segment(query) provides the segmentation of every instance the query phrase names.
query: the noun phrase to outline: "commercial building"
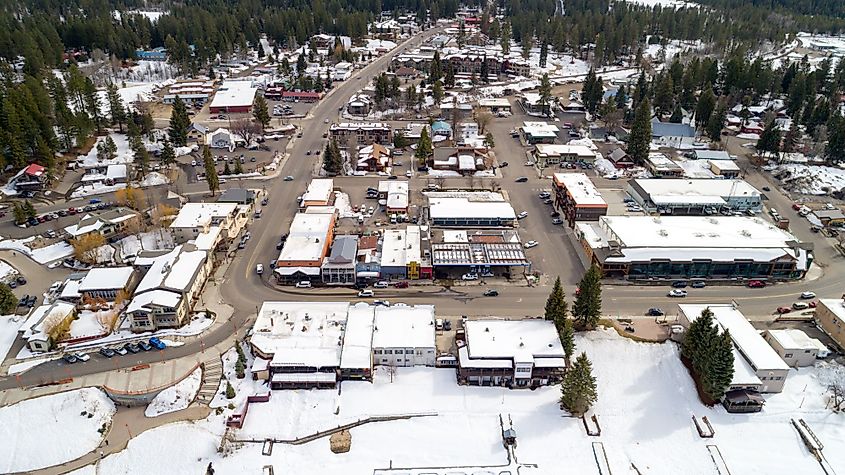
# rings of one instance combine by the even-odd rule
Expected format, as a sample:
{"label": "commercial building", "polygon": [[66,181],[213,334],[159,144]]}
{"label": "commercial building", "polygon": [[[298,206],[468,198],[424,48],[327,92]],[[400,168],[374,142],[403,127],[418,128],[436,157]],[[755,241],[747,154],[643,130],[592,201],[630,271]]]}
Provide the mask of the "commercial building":
{"label": "commercial building", "polygon": [[513,226],[516,220],[516,214],[510,204],[501,193],[491,192],[429,192],[425,193],[428,200],[428,210],[430,221],[434,226],[453,227],[486,227]]}
{"label": "commercial building", "polygon": [[433,305],[424,305],[408,306],[401,303],[390,307],[376,306],[374,310],[375,315],[372,340],[373,350],[373,360],[376,365],[403,367],[412,366],[434,366],[436,354],[435,337],[435,314]]}
{"label": "commercial building", "polygon": [[517,271],[530,272],[531,263],[527,258],[518,233],[514,230],[460,230],[444,229],[438,242],[431,243],[431,260],[436,277],[451,278],[467,272],[480,274],[481,276],[510,275]]}
{"label": "commercial building", "polygon": [[759,279],[782,280],[803,278],[813,261],[812,243],[803,243],[788,232],[758,218],[745,217],[629,216],[603,216],[596,222],[577,222],[575,232],[589,260],[601,268],[605,276],[632,279],[661,279],[684,278],[711,279]]}
{"label": "commercial building", "polygon": [[343,335],[340,366],[340,376],[342,380],[371,380],[373,368],[373,343],[374,321],[375,316],[374,307],[364,302],[360,302],[349,306]]}
{"label": "commercial building", "polygon": [[179,211],[177,216],[169,227],[176,243],[181,244],[198,239],[203,234],[214,232],[212,228],[217,227],[221,229],[220,238],[225,241],[230,241],[238,236],[248,220],[250,211],[248,206],[241,206],[235,203],[186,203]]}
{"label": "commercial building", "polygon": [[690,145],[694,142],[695,136],[695,128],[687,124],[660,122],[656,117],[652,121],[652,140],[661,146],[679,148],[683,145]]}
{"label": "commercial building", "polygon": [[608,205],[587,175],[583,173],[554,173],[553,182],[555,194],[555,207],[561,210],[569,226],[573,227],[576,221],[594,221],[607,214]]}
{"label": "commercial building", "polygon": [[313,179],[308,185],[300,203],[300,209],[303,210],[310,206],[328,206],[334,203],[334,182],[332,178],[326,179]]}
{"label": "commercial building", "polygon": [[679,306],[679,322],[686,328],[701,315],[702,311],[708,309],[713,313],[714,321],[720,332],[729,331],[734,347],[734,375],[728,390],[743,390],[764,393],[777,393],[782,391],[789,371],[789,367],[748,321],[744,315],[732,304],[683,304]]}
{"label": "commercial building", "polygon": [[323,283],[330,285],[353,285],[356,281],[357,236],[347,235],[343,235],[334,237],[329,255],[324,258],[321,268],[322,279]]}
{"label": "commercial building", "polygon": [[633,179],[628,182],[627,190],[629,195],[648,212],[658,211],[665,214],[685,215],[702,214],[714,214],[719,211],[727,210],[734,211],[760,211],[762,207],[762,196],[760,192],[744,180],[684,179],[662,179]]}
{"label": "commercial building", "polygon": [[[427,279],[432,277],[433,271],[429,257],[424,253],[430,253],[428,247],[430,243],[427,236],[427,228],[415,225],[409,225],[404,229],[394,229],[386,230],[383,235],[381,245],[380,272],[381,277],[385,279]],[[423,253],[423,244],[427,246]],[[425,241],[422,240],[425,233]]]}
{"label": "commercial building", "polygon": [[830,336],[839,347],[841,349],[845,348],[845,300],[839,299],[820,299],[815,312],[815,322],[824,332]]}
{"label": "commercial building", "polygon": [[385,200],[385,209],[388,214],[407,214],[409,203],[409,182],[396,180],[381,180],[378,187],[379,200]]}
{"label": "commercial building", "polygon": [[689,158],[700,160],[727,161],[733,161],[736,157],[731,156],[728,152],[720,150],[709,150],[703,149],[699,150],[693,150],[688,154]]}
{"label": "commercial building", "polygon": [[486,110],[492,113],[505,112],[509,113],[512,111],[512,107],[507,97],[503,97],[501,98],[482,98],[478,100],[478,107],[482,109]]}
{"label": "commercial building", "polygon": [[458,357],[458,379],[461,383],[485,386],[490,385],[523,388],[554,384],[562,379],[565,368],[565,354],[553,322],[541,320],[487,320],[464,320],[464,345],[459,342]]}
{"label": "commercial building", "polygon": [[253,205],[256,197],[256,192],[253,190],[241,188],[230,188],[222,192],[216,203],[234,203],[240,205]]}
{"label": "commercial building", "polygon": [[596,153],[588,147],[583,145],[548,144],[542,143],[536,146],[533,153],[536,163],[542,167],[563,163],[594,163],[597,157]]}
{"label": "commercial building", "polygon": [[553,144],[557,138],[557,134],[559,133],[559,129],[556,125],[543,122],[524,122],[521,130],[526,142],[533,145],[540,144]]}
{"label": "commercial building", "polygon": [[83,299],[103,299],[109,301],[114,301],[119,293],[127,297],[131,294],[136,282],[136,275],[132,267],[111,267],[107,268],[94,268],[88,271],[86,275],[80,282],[78,290]]}
{"label": "commercial building", "polygon": [[708,160],[709,168],[713,174],[726,178],[737,178],[741,173],[741,169],[736,162],[729,160]]}
{"label": "commercial building", "polygon": [[211,114],[228,113],[250,113],[258,89],[254,87],[252,82],[247,80],[227,80],[222,83],[215,94],[213,99],[209,106],[209,110]]}
{"label": "commercial building", "polygon": [[327,254],[332,242],[335,222],[335,213],[298,213],[294,217],[289,229],[288,237],[277,260],[274,273],[280,282],[292,283],[306,280],[315,281],[320,280],[322,263]]}
{"label": "commercial building", "polygon": [[[767,330],[764,334],[764,338],[787,365],[794,367],[813,366],[819,356],[819,350],[825,346],[818,340],[809,337],[802,331],[798,329],[780,329],[778,330]],[[822,349],[823,354],[827,352],[826,349]]]}
{"label": "commercial building", "polygon": [[684,169],[679,165],[662,153],[652,152],[648,156],[644,165],[649,172],[655,177],[682,177],[684,174]]}
{"label": "commercial building", "polygon": [[375,143],[384,144],[392,143],[392,130],[388,123],[335,123],[330,126],[329,131],[331,137],[337,140],[340,146],[347,147],[353,145],[353,142],[359,145],[367,145]]}

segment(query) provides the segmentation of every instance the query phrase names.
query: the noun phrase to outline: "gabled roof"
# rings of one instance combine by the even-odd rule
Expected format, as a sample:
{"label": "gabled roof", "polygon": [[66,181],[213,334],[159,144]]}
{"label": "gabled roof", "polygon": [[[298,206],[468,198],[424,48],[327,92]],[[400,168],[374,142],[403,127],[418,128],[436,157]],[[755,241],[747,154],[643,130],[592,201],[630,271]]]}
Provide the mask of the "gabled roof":
{"label": "gabled roof", "polygon": [[687,124],[669,123],[658,121],[656,118],[652,120],[652,137],[659,137],[670,136],[677,137],[695,137],[695,129]]}

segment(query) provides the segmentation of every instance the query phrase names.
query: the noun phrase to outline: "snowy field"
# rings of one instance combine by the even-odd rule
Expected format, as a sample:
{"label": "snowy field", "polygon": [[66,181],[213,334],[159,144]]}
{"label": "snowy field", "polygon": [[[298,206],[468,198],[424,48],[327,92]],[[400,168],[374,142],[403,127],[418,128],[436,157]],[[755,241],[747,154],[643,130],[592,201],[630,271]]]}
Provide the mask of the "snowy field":
{"label": "snowy field", "polygon": [[150,417],[155,417],[165,414],[182,410],[188,407],[195,397],[200,387],[202,379],[202,369],[199,367],[184,379],[175,385],[168,388],[159,393],[147,407],[145,411],[145,416]]}
{"label": "snowy field", "polygon": [[[499,432],[499,414],[510,416],[518,435],[517,457],[521,463],[538,463],[537,473],[599,474],[591,444],[603,443],[613,473],[632,473],[632,463],[643,474],[719,474],[706,446],[716,444],[732,474],[823,474],[817,461],[807,452],[790,423],[790,417],[803,417],[825,446],[824,454],[840,474],[845,470],[845,415],[825,410],[824,387],[817,377],[818,369],[792,370],[783,394],[767,395],[767,404],[762,414],[730,415],[719,407],[708,408],[699,403],[692,381],[679,360],[675,344],[640,344],[620,337],[612,331],[598,331],[577,337],[578,351],[584,351],[591,357],[599,388],[599,400],[594,409],[602,428],[602,437],[588,437],[580,420],[569,417],[558,408],[559,387],[520,391],[499,388],[457,386],[453,370],[425,368],[400,368],[392,383],[384,371],[377,371],[375,383],[343,382],[342,391],[273,391],[270,402],[252,405],[244,427],[236,436],[273,437],[301,436],[368,415],[435,412],[437,416],[365,425],[352,430],[352,448],[348,454],[331,454],[326,438],[300,446],[275,445],[271,457],[262,456],[260,444],[245,444],[226,457],[218,453],[223,415],[195,423],[172,424],[144,433],[130,442],[128,449],[107,458],[99,465],[99,474],[189,473],[205,468],[211,461],[217,474],[258,473],[268,463],[296,474],[368,474],[378,467],[424,467],[505,464],[506,460]],[[709,417],[717,433],[713,439],[700,439],[691,421],[692,415]],[[263,387],[248,379],[231,381],[243,393],[250,386]],[[170,463],[159,468],[146,462],[152,453]],[[226,375],[231,375],[234,351],[224,357]]]}
{"label": "snowy field", "polygon": [[0,472],[7,473],[31,470],[63,463],[77,458],[95,449],[100,443],[102,436],[98,431],[103,425],[108,425],[116,407],[101,390],[92,388],[78,390],[30,399],[13,405],[0,408],[0,456]]}
{"label": "snowy field", "polygon": [[825,195],[829,192],[842,190],[845,186],[845,170],[833,167],[798,164],[787,164],[779,166],[773,173],[778,176],[784,184],[785,188],[802,194],[821,195]]}

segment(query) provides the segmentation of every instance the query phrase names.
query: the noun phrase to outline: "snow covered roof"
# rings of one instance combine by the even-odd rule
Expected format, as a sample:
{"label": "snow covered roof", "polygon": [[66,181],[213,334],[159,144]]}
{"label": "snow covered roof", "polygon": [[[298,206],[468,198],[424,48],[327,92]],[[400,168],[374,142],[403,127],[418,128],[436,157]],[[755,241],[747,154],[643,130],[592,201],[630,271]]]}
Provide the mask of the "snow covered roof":
{"label": "snow covered roof", "polygon": [[288,237],[278,259],[280,261],[310,261],[321,260],[327,245],[334,222],[334,215],[324,213],[316,214],[306,213],[297,213],[290,225]]}
{"label": "snow covered roof", "polygon": [[100,268],[92,268],[80,283],[78,290],[82,292],[101,290],[119,290],[127,287],[132,277],[134,269],[128,266],[126,267]]}
{"label": "snow covered roof", "polygon": [[510,103],[507,98],[501,97],[503,98],[482,98],[478,100],[478,105],[481,107],[510,107]]}
{"label": "snow covered roof", "polygon": [[187,292],[207,258],[207,252],[203,250],[186,251],[183,246],[178,246],[171,251],[154,259],[151,266],[135,290],[136,295],[154,289],[164,289],[182,293]]}
{"label": "snow covered roof", "polygon": [[403,267],[411,262],[415,262],[419,263],[421,259],[420,245],[421,231],[419,226],[410,225],[403,229],[386,230],[382,238],[381,261],[381,266],[396,267]]}
{"label": "snow covered roof", "polygon": [[567,192],[577,205],[591,206],[596,207],[608,207],[606,202],[587,175],[583,173],[554,173],[553,178],[556,185],[565,187]]}
{"label": "snow covered roof", "polygon": [[389,124],[383,123],[333,123],[330,127],[330,131],[341,130],[347,130],[351,131],[362,130],[379,130],[388,131],[391,129]]}
{"label": "snow covered roof", "polygon": [[681,171],[684,169],[664,154],[660,153],[649,153],[647,160],[652,166],[655,170],[664,171]]}
{"label": "snow covered roof", "polygon": [[524,133],[533,137],[556,137],[559,129],[556,125],[543,122],[535,122],[527,121],[523,123],[522,129]]}
{"label": "snow covered roof", "polygon": [[213,250],[216,245],[219,241],[220,235],[222,231],[222,228],[218,226],[210,226],[207,232],[199,233],[193,241],[194,244],[198,250],[202,250],[209,251]]}
{"label": "snow covered roof", "polygon": [[234,203],[186,203],[179,211],[178,215],[170,225],[171,228],[186,228],[205,227],[216,219],[232,216],[236,213],[238,204]]}
{"label": "snow covered roof", "polygon": [[312,203],[317,204],[321,203],[326,205],[330,200],[334,186],[334,182],[332,178],[324,179],[320,179],[318,178],[311,181],[302,197],[302,206],[306,206]]}
{"label": "snow covered roof", "polygon": [[252,106],[257,90],[253,85],[252,81],[234,80],[222,82],[210,105],[211,108],[219,108]]}
{"label": "snow covered roof", "polygon": [[490,192],[430,192],[426,193],[428,199],[431,219],[446,218],[490,218],[515,219],[516,215],[510,203],[506,201],[500,193]]}
{"label": "snow covered roof", "polygon": [[553,322],[542,320],[468,320],[464,324],[466,332],[466,339],[469,357],[473,359],[509,359],[531,357],[536,358],[564,358],[564,352]]}
{"label": "snow covered roof", "polygon": [[740,166],[735,162],[731,160],[711,159],[707,161],[709,165],[721,171],[741,171]]}
{"label": "snow covered roof", "polygon": [[419,305],[413,306],[395,305],[390,307],[378,306],[374,308],[375,316],[374,322],[373,341],[373,348],[435,348],[435,330],[434,326],[435,314],[433,305]]}
{"label": "snow covered roof", "polygon": [[155,290],[138,294],[133,297],[126,309],[127,314],[140,310],[151,312],[154,305],[157,306],[176,308],[182,298],[182,294],[167,290]]}
{"label": "snow covered roof", "polygon": [[301,365],[319,367],[336,367],[340,365],[342,327],[346,322],[349,303],[344,302],[264,302],[260,309],[253,328],[251,342],[262,354],[272,356],[271,366]]}
{"label": "snow covered roof", "polygon": [[536,147],[536,155],[543,157],[556,157],[569,156],[576,157],[580,159],[584,159],[591,160],[596,158],[596,153],[588,147],[583,145],[555,144],[538,144]]}
{"label": "snow covered roof", "polygon": [[702,311],[708,307],[713,314],[715,321],[722,331],[728,330],[735,345],[740,352],[757,372],[771,370],[788,370],[789,367],[763,338],[740,311],[733,304],[680,304],[679,309],[687,318],[691,322],[700,316]]}
{"label": "snow covered roof", "polygon": [[458,166],[459,170],[475,170],[475,161],[472,155],[459,154],[457,158],[458,158]]}
{"label": "snow covered roof", "polygon": [[816,343],[804,331],[797,329],[779,329],[777,330],[767,330],[768,335],[775,340],[786,350],[818,350]]}
{"label": "snow covered roof", "polygon": [[635,189],[639,188],[646,194],[645,198],[650,199],[654,204],[659,205],[665,203],[705,203],[723,204],[731,198],[759,198],[761,195],[759,191],[744,180],[734,179],[724,179],[720,180],[708,179],[662,179],[634,179],[629,182]]}
{"label": "snow covered roof", "polygon": [[840,325],[845,325],[845,302],[841,299],[819,299],[819,304],[827,309],[835,318],[839,320]]}
{"label": "snow covered roof", "polygon": [[373,343],[374,307],[362,302],[349,307],[343,339],[340,368],[347,369],[370,368],[372,364],[372,349]]}
{"label": "snow covered roof", "polygon": [[720,150],[695,150],[691,152],[695,158],[701,160],[716,160],[720,161],[727,160],[732,160],[733,158],[728,152]]}
{"label": "snow covered roof", "polygon": [[47,317],[58,314],[64,317],[74,312],[76,308],[74,304],[59,300],[47,305],[42,305],[36,308],[19,328],[19,332],[23,332],[22,336],[27,339],[36,338],[47,339],[43,332],[43,324]]}
{"label": "snow covered roof", "polygon": [[61,299],[73,299],[80,298],[79,287],[81,280],[69,279],[65,282],[59,297]]}

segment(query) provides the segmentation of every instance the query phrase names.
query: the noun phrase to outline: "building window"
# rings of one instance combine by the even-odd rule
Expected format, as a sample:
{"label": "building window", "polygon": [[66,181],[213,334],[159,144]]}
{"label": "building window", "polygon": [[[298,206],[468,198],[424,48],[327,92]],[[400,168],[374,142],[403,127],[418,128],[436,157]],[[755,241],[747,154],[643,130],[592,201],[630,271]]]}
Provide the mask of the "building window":
{"label": "building window", "polygon": [[373,354],[380,355],[382,354],[382,350],[378,349],[375,349]]}
{"label": "building window", "polygon": [[785,353],[784,356],[784,358],[792,358],[793,356],[793,354],[791,353]]}
{"label": "building window", "polygon": [[382,364],[386,364],[388,363],[388,359],[387,360],[386,358],[381,360],[382,362]]}
{"label": "building window", "polygon": [[385,351],[384,349],[384,354],[387,355],[391,355],[393,354],[393,350],[386,349]]}
{"label": "building window", "polygon": [[405,354],[408,355],[413,355],[414,353],[414,351],[412,350],[405,350]]}
{"label": "building window", "polygon": [[782,380],[782,377],[778,376],[779,377],[775,377],[775,380],[779,381]]}

